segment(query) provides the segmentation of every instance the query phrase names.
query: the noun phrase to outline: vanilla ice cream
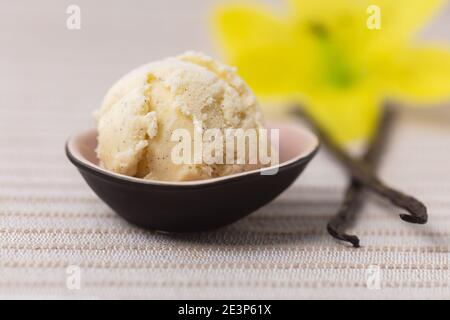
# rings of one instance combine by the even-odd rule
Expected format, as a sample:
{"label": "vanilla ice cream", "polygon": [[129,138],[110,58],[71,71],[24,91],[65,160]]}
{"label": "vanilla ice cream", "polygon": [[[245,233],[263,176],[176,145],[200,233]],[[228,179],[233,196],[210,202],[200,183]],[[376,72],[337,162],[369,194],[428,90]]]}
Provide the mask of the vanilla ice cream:
{"label": "vanilla ice cream", "polygon": [[171,140],[172,132],[180,127],[194,134],[194,130],[239,128],[246,129],[259,129],[263,127],[262,113],[254,95],[242,79],[237,76],[235,69],[224,65],[201,53],[189,52],[179,56],[166,59],[148,64],[136,69],[123,77],[107,92],[100,110],[95,113],[98,127],[98,142],[97,153],[101,166],[108,170],[125,175],[154,180],[179,181],[206,179],[237,173],[261,167],[261,164],[208,164],[204,162],[195,164],[178,164],[171,160],[171,152],[177,142]]}

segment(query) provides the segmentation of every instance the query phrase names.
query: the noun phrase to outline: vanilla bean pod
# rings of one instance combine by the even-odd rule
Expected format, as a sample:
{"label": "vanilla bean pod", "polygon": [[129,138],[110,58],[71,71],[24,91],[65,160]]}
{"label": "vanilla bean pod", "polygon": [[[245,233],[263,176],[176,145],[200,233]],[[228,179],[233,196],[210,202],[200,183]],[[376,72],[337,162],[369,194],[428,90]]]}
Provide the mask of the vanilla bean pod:
{"label": "vanilla bean pod", "polygon": [[424,224],[428,221],[427,209],[423,203],[411,196],[405,194],[388,186],[379,179],[374,173],[371,168],[362,161],[355,159],[339,146],[333,140],[307,113],[302,111],[299,107],[295,107],[293,112],[298,116],[300,116],[310,124],[318,135],[321,141],[341,164],[344,166],[352,177],[361,183],[367,188],[381,196],[387,199],[393,204],[408,211],[411,214],[400,214],[400,218],[407,222],[420,224]]}
{"label": "vanilla bean pod", "polygon": [[[328,232],[335,238],[344,241],[350,242],[355,248],[359,247],[359,238],[354,235],[350,235],[345,232],[345,228],[350,224],[353,223],[357,214],[361,209],[364,204],[365,198],[364,185],[354,178],[352,177],[349,185],[345,193],[344,199],[336,215],[328,222],[327,227]],[[370,142],[364,155],[361,159],[375,171],[389,139],[388,137],[390,133],[395,115],[395,111],[391,106],[387,105],[385,107],[374,136]]]}

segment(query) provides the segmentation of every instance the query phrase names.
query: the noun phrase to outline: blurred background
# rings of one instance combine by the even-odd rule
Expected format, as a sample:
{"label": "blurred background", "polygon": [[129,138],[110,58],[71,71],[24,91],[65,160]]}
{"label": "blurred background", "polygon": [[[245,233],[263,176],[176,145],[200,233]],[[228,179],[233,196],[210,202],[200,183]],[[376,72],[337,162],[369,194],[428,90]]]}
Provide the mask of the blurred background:
{"label": "blurred background", "polygon": [[[64,109],[64,134],[75,131],[82,122],[86,127],[90,125],[90,112],[98,106],[105,92],[114,81],[133,68],[149,61],[195,49],[220,58],[220,53],[212,44],[209,23],[210,13],[215,4],[227,2],[210,0],[120,1],[53,1],[45,0],[37,4],[19,0],[20,1],[0,1],[0,12],[1,59],[0,92],[2,115],[2,128],[6,129],[11,125],[15,125],[23,112],[48,113],[55,109]],[[450,39],[450,6],[435,21],[424,30],[423,38],[446,40]],[[70,4],[77,4],[81,9],[81,30],[67,30],[66,25],[66,10]],[[281,8],[286,4],[281,0],[262,1]],[[41,128],[37,117],[31,130],[36,129],[49,130],[49,127]]]}
{"label": "blurred background", "polygon": [[[131,253],[118,254],[115,248],[126,243],[146,245],[153,241],[163,247],[181,245],[179,241],[144,236],[138,231],[123,235],[112,250],[86,254],[78,250],[80,245],[110,244],[115,239],[75,232],[66,234],[65,230],[81,224],[81,230],[100,228],[129,228],[117,218],[95,197],[65,158],[64,143],[70,135],[93,126],[92,111],[98,108],[105,92],[117,79],[130,70],[146,62],[194,49],[220,58],[219,50],[212,45],[208,19],[215,0],[143,0],[117,1],[103,0],[49,1],[1,0],[0,5],[0,244],[0,295],[20,287],[28,289],[31,282],[38,291],[40,281],[52,289],[48,283],[64,277],[64,270],[51,273],[55,261],[63,261],[60,267],[85,260],[127,262]],[[363,266],[372,263],[395,263],[384,275],[393,281],[415,281],[430,288],[430,281],[437,281],[441,291],[432,291],[438,296],[442,291],[443,283],[449,285],[448,253],[450,217],[450,108],[444,106],[433,109],[408,109],[403,111],[380,174],[393,185],[420,197],[430,208],[430,223],[426,227],[406,225],[399,221],[397,211],[383,203],[372,202],[364,213],[367,218],[353,230],[361,236],[364,245],[373,250],[328,255],[329,250],[342,250],[325,232],[326,221],[335,212],[347,179],[339,166],[322,152],[292,190],[254,216],[228,229],[198,240],[204,250],[191,256],[180,253],[177,262],[189,257],[200,264],[198,271],[186,273],[148,272],[144,269],[128,275],[127,267],[116,269],[100,276],[105,282],[123,277],[156,281],[168,279],[228,279],[290,281],[294,278],[309,281],[364,281],[364,272],[358,272],[358,266],[336,268],[328,273],[322,270],[335,263],[358,263]],[[219,267],[206,274],[200,268],[210,259],[209,250],[221,253],[222,245],[237,244],[260,246],[266,243],[309,247],[312,251],[300,250],[287,256],[280,246],[275,261],[263,252],[242,255],[256,263],[272,261],[275,267],[267,266],[261,273],[237,274]],[[423,31],[422,38],[450,41],[450,6]],[[158,292],[144,292],[145,287],[139,287],[144,297],[206,297],[209,289],[172,291],[164,287]],[[81,8],[81,30],[66,29],[67,6],[75,4]],[[301,297],[322,297],[333,292],[304,292],[268,290],[264,297]],[[312,264],[299,274],[275,268],[284,259]],[[253,297],[257,290],[248,286],[247,290],[222,290],[222,297]],[[169,261],[157,255],[154,259],[151,247],[131,256],[148,261]],[[286,235],[282,240],[271,238],[277,231]],[[421,270],[420,264],[432,266],[425,275]],[[404,252],[398,249],[404,245],[417,247]],[[411,277],[406,277],[401,266],[413,272]],[[264,1],[279,7],[284,1]],[[99,273],[94,272],[87,278],[96,281]],[[109,296],[126,295],[125,291],[117,291]],[[26,273],[27,267],[35,267],[36,273]],[[318,253],[310,255],[316,248]]]}

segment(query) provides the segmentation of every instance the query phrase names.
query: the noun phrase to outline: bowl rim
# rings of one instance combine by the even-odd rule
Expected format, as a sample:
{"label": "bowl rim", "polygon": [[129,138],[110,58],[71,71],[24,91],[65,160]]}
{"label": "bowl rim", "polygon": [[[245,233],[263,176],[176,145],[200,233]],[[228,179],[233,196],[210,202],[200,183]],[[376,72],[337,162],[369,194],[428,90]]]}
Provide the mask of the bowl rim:
{"label": "bowl rim", "polygon": [[270,122],[271,126],[282,125],[288,125],[294,127],[299,132],[311,140],[307,148],[296,156],[288,160],[273,166],[252,170],[220,177],[208,179],[187,181],[167,181],[146,179],[129,176],[113,172],[103,168],[89,161],[78,152],[74,146],[75,140],[81,135],[96,131],[96,129],[92,128],[73,135],[65,142],[65,153],[68,158],[77,168],[86,170],[100,177],[106,178],[110,178],[119,180],[136,185],[179,187],[183,187],[208,186],[235,180],[247,176],[274,176],[272,175],[264,175],[263,172],[272,170],[278,167],[277,175],[281,170],[285,170],[294,165],[308,161],[313,158],[320,148],[320,142],[318,138],[312,131],[297,123],[291,121],[287,122]]}

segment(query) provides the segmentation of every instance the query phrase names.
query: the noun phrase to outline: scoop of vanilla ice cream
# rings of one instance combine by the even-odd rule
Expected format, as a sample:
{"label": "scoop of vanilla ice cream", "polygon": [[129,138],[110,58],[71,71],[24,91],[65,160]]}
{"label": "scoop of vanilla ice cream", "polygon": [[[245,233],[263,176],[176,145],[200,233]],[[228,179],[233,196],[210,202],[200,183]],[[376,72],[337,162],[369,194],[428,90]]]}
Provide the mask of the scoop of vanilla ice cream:
{"label": "scoop of vanilla ice cream", "polygon": [[172,132],[177,129],[187,129],[194,137],[194,130],[241,128],[246,129],[259,129],[263,127],[262,113],[254,95],[242,79],[237,76],[235,69],[224,65],[201,53],[189,52],[182,55],[151,63],[138,68],[123,77],[107,92],[100,110],[96,112],[98,131],[98,142],[97,153],[101,166],[116,173],[148,179],[170,181],[181,181],[205,179],[222,176],[258,168],[260,164],[208,164],[204,162],[197,164],[176,164],[171,158],[171,152],[177,142],[171,140]]}

